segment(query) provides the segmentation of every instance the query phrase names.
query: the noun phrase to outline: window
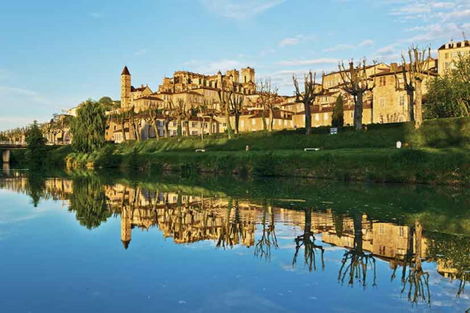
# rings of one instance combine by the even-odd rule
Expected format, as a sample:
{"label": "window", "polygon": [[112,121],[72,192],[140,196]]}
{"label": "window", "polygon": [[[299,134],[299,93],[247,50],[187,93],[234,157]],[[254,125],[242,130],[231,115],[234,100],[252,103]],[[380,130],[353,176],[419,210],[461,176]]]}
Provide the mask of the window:
{"label": "window", "polygon": [[405,97],[404,95],[400,95],[399,100],[399,102],[400,106],[404,106],[405,104]]}
{"label": "window", "polygon": [[197,126],[197,122],[193,122],[191,123],[192,127],[196,127]]}
{"label": "window", "polygon": [[315,114],[315,120],[318,121],[319,121],[319,114]]}

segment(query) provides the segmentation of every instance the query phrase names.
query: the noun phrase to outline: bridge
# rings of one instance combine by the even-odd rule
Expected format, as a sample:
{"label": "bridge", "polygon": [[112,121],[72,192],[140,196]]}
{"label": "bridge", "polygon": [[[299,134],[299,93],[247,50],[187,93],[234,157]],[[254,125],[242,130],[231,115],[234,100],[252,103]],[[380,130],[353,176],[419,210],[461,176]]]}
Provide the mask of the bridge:
{"label": "bridge", "polygon": [[2,151],[2,160],[4,164],[9,164],[10,160],[10,151],[16,149],[24,149],[28,146],[27,145],[23,143],[14,142],[0,141],[0,151]]}

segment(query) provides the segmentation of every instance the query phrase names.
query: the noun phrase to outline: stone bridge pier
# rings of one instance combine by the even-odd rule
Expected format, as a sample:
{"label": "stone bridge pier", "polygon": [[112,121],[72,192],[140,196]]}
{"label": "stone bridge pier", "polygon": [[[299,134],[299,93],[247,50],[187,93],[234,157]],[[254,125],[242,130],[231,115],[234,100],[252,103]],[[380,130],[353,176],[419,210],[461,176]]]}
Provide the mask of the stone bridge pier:
{"label": "stone bridge pier", "polygon": [[10,162],[10,150],[7,149],[2,151],[2,160],[4,164],[9,164]]}

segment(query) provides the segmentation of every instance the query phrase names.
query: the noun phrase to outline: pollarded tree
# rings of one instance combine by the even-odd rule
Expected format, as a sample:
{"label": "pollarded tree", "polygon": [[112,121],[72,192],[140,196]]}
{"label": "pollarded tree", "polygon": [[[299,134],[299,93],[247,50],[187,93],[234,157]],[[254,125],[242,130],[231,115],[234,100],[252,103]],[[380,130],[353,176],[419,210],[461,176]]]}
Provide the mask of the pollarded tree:
{"label": "pollarded tree", "polygon": [[408,97],[410,120],[414,121],[415,128],[419,128],[423,121],[422,107],[423,93],[422,89],[424,78],[428,73],[430,66],[430,62],[428,62],[430,58],[430,48],[422,50],[414,46],[410,47],[408,50],[408,61],[404,55],[402,55],[402,72],[404,89],[406,90]]}
{"label": "pollarded tree", "polygon": [[76,151],[88,153],[100,148],[105,144],[105,138],[106,118],[104,109],[102,105],[92,100],[88,100],[79,105],[77,112],[77,116],[72,120],[71,131],[73,139],[73,146]]}
{"label": "pollarded tree", "polygon": [[353,61],[349,61],[349,65],[347,69],[343,62],[339,64],[339,73],[341,77],[343,84],[343,90],[347,93],[353,97],[354,103],[354,126],[357,131],[362,129],[363,106],[364,100],[364,96],[366,92],[371,92],[375,86],[372,79],[368,78],[366,62],[367,61],[363,60],[356,65],[355,65]]}
{"label": "pollarded tree", "polygon": [[295,93],[297,102],[302,102],[304,105],[305,119],[305,123],[306,135],[310,135],[312,127],[311,118],[311,107],[316,98],[318,94],[316,80],[316,73],[310,72],[304,76],[304,86],[302,91],[299,86],[298,80],[294,74],[293,78],[293,82],[295,89]]}
{"label": "pollarded tree", "polygon": [[239,123],[240,117],[242,113],[244,100],[242,95],[232,92],[229,98],[230,111],[232,115],[233,114],[234,118],[234,122],[235,134],[239,134]]}
{"label": "pollarded tree", "polygon": [[224,112],[226,124],[226,128],[228,140],[229,139],[233,138],[232,137],[233,130],[231,125],[230,116],[230,92],[227,92],[224,88],[223,81],[220,89],[218,89],[218,96],[220,105],[220,109]]}
{"label": "pollarded tree", "polygon": [[343,97],[340,93],[337,98],[333,109],[332,120],[332,126],[335,127],[342,127],[344,123],[344,102]]}

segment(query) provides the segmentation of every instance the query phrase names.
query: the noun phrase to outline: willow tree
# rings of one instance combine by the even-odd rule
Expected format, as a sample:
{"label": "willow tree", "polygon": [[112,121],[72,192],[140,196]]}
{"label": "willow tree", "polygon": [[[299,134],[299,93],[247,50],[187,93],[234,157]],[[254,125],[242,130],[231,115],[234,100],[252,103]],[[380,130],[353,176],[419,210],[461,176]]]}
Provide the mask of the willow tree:
{"label": "willow tree", "polygon": [[79,105],[77,112],[77,116],[73,119],[71,127],[71,132],[74,139],[73,142],[73,146],[76,151],[88,153],[100,148],[104,145],[105,141],[106,118],[104,109],[102,105],[92,100],[88,100]]}
{"label": "willow tree", "polygon": [[427,61],[430,59],[430,48],[421,50],[417,47],[413,46],[408,49],[407,59],[403,54],[402,57],[402,69],[403,85],[408,97],[410,120],[414,121],[415,128],[419,128],[423,121],[422,107],[423,95],[422,87],[424,79],[427,75],[430,67],[430,62]]}
{"label": "willow tree", "polygon": [[356,66],[353,61],[348,62],[350,66],[346,67],[343,62],[339,64],[339,71],[343,84],[342,89],[347,93],[353,97],[354,103],[354,126],[356,130],[361,130],[362,128],[363,110],[364,96],[366,92],[371,92],[375,86],[373,80],[369,78],[367,71],[366,60],[362,60]]}
{"label": "willow tree", "polygon": [[316,77],[316,73],[310,72],[304,76],[304,83],[303,90],[299,87],[299,83],[297,78],[294,74],[293,78],[293,82],[295,89],[296,102],[302,102],[304,106],[305,122],[306,135],[310,135],[312,127],[311,118],[311,107],[317,96],[318,95],[317,90]]}

